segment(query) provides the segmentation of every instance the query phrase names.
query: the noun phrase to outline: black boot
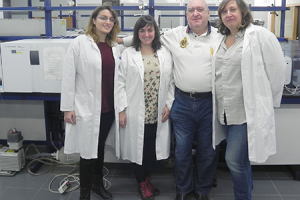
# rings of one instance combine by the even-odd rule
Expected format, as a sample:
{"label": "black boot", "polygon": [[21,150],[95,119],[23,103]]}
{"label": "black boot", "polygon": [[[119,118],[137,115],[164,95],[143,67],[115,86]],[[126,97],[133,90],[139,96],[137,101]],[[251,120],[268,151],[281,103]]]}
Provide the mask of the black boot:
{"label": "black boot", "polygon": [[218,183],[217,182],[217,177],[215,176],[214,178],[212,187],[217,187]]}
{"label": "black boot", "polygon": [[105,189],[103,183],[103,175],[94,175],[93,181],[92,184],[92,194],[93,194],[100,197],[105,200],[109,200],[112,199],[112,194]]}
{"label": "black boot", "polygon": [[80,200],[90,200],[90,197],[91,187],[81,187],[80,185]]}

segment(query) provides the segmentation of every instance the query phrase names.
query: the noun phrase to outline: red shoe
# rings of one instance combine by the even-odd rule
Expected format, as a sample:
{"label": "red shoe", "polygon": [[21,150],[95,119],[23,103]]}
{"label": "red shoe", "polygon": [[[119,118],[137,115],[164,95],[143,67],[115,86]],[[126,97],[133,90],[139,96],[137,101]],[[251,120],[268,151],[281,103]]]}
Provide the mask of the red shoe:
{"label": "red shoe", "polygon": [[148,189],[151,191],[154,196],[158,196],[160,193],[160,191],[150,182],[150,178],[148,177],[146,177],[146,181],[145,181],[147,184]]}
{"label": "red shoe", "polygon": [[146,180],[145,182],[143,182],[139,184],[139,193],[141,194],[141,198],[144,200],[152,200],[154,197],[152,193],[149,189],[147,185],[147,184]]}

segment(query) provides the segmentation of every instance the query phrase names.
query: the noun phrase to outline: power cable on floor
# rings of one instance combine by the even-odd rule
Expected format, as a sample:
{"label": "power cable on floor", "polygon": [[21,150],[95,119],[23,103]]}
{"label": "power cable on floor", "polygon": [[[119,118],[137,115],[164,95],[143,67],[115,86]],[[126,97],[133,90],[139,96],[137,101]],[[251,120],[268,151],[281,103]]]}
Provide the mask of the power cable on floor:
{"label": "power cable on floor", "polygon": [[287,87],[285,84],[284,87],[291,95],[296,95],[300,94],[300,85],[298,85],[294,88]]}
{"label": "power cable on floor", "polygon": [[[49,191],[50,191],[54,193],[62,193],[61,191],[52,189],[52,185],[55,179],[59,178],[63,176],[65,177],[59,182],[58,188],[61,188],[65,183],[69,183],[67,188],[63,189],[63,193],[70,192],[75,190],[80,187],[80,183],[79,174],[73,172],[78,171],[79,164],[77,163],[66,163],[56,160],[54,155],[50,153],[40,153],[36,146],[34,144],[30,144],[26,149],[25,151],[26,159],[28,160],[32,160],[27,164],[27,169],[29,173],[36,176],[45,174],[51,172],[51,174],[55,175],[55,176],[50,182],[48,187]],[[42,173],[37,173],[32,171],[32,166],[37,163],[41,163],[47,166],[50,166],[49,169]],[[109,173],[109,170],[105,167],[103,165],[103,169],[107,172],[103,173],[103,177],[104,185],[105,189],[109,189],[111,187],[111,183],[105,178]],[[61,174],[54,174],[55,170],[60,167],[69,167],[73,168],[67,173]],[[30,155],[26,155],[27,152],[30,147],[33,147],[37,153],[37,154]],[[77,184],[74,186],[72,185]]]}

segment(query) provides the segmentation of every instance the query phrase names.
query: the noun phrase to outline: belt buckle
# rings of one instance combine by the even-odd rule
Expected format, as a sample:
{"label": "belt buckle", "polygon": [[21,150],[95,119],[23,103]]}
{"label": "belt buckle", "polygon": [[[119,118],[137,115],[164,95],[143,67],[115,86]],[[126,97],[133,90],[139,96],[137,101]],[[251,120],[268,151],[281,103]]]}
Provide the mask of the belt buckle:
{"label": "belt buckle", "polygon": [[190,98],[195,98],[193,95],[196,93],[194,92],[190,92],[190,96],[189,94]]}

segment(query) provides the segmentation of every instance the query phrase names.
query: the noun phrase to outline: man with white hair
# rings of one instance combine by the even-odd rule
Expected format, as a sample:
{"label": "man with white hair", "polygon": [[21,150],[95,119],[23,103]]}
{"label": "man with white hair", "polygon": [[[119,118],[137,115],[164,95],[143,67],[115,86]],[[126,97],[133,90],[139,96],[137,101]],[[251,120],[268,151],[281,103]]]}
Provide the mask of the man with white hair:
{"label": "man with white hair", "polygon": [[[207,4],[204,0],[191,0],[187,6],[186,16],[188,23],[187,27],[180,26],[164,33],[164,37],[161,37],[163,44],[171,51],[174,62],[174,79],[176,87],[175,94],[175,100],[172,107],[170,115],[173,123],[176,143],[175,150],[175,168],[176,190],[177,194],[175,200],[184,200],[188,199],[190,192],[194,189],[196,199],[200,200],[208,200],[208,195],[210,191],[216,171],[218,158],[218,149],[213,149],[212,122],[213,111],[212,94],[212,56],[214,52],[213,47],[214,42],[220,37],[216,29],[211,26],[208,20],[210,16],[209,10]],[[194,139],[197,141],[196,154],[196,166],[195,173],[193,176],[192,146]]]}

